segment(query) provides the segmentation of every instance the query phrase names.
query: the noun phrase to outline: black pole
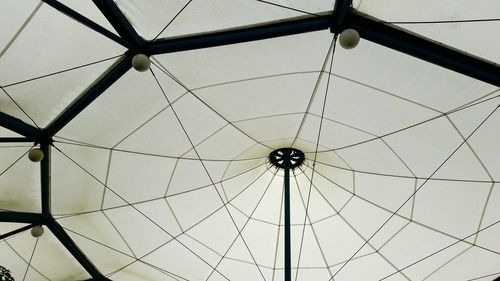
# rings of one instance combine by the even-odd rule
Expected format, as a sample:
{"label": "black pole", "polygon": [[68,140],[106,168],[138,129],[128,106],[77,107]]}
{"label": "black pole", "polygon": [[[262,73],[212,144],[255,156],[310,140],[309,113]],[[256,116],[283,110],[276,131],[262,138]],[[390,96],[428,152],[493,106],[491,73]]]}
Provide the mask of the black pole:
{"label": "black pole", "polygon": [[0,240],[1,240],[5,239],[9,237],[25,231],[30,229],[37,225],[35,224],[31,224],[9,232],[4,234],[0,235]]}
{"label": "black pole", "polygon": [[132,67],[132,62],[133,54],[130,52],[126,52],[123,58],[118,61],[101,77],[91,86],[88,88],[54,120],[42,131],[45,138],[50,139],[79,114],[96,99],[101,95],[113,84],[119,79]]}
{"label": "black pole", "polygon": [[66,232],[60,224],[52,218],[47,221],[46,225],[49,229],[54,235],[63,245],[67,250],[95,280],[110,280],[105,277],[82,251]]}
{"label": "black pole", "polygon": [[101,12],[121,37],[132,44],[132,49],[136,50],[142,47],[146,43],[143,38],[139,36],[139,35],[132,25],[113,0],[93,0],[95,5]]}
{"label": "black pole", "polygon": [[352,10],[347,16],[345,20],[345,27],[357,30],[362,38],[423,60],[448,69],[468,76],[496,86],[500,86],[500,69],[499,65],[445,45],[393,25],[385,23],[379,20]]}
{"label": "black pole", "polygon": [[43,219],[49,219],[51,216],[51,159],[50,161],[51,155],[51,148],[50,144],[45,141],[40,144],[40,148],[43,150],[44,156],[42,160],[40,165],[41,183],[41,197],[42,215]]}
{"label": "black pole", "polygon": [[42,0],[47,4],[62,13],[82,24],[102,35],[106,37],[127,48],[134,47],[131,43],[117,35],[82,15],[56,0]]}
{"label": "black pole", "polygon": [[40,134],[40,133],[39,129],[33,126],[28,124],[21,120],[15,117],[9,115],[0,111],[0,126],[31,139],[38,139]]}
{"label": "black pole", "polygon": [[285,234],[284,232],[285,240],[285,246],[284,244],[285,252],[285,281],[291,281],[291,240],[290,217],[290,169],[287,165],[284,169],[284,205],[285,211]]}
{"label": "black pole", "polygon": [[286,148],[282,148],[272,151],[269,156],[270,163],[278,168],[284,169],[284,207],[285,211],[284,216],[284,270],[284,281],[291,281],[291,228],[290,209],[291,211],[290,200],[290,170],[298,167],[305,161],[305,156],[302,151],[290,147]]}
{"label": "black pole", "polygon": [[331,24],[331,15],[322,15],[316,17],[302,18],[257,26],[230,30],[212,32],[210,33],[171,39],[160,39],[152,42],[147,45],[148,50],[147,53],[152,55],[176,52],[234,44],[286,36],[328,29]]}
{"label": "black pole", "polygon": [[0,137],[0,143],[11,143],[28,142],[36,142],[37,140],[38,139],[23,137]]}
{"label": "black pole", "polygon": [[41,214],[35,213],[20,212],[0,211],[0,223],[6,222],[21,223],[37,224],[41,224],[43,223],[43,219]]}

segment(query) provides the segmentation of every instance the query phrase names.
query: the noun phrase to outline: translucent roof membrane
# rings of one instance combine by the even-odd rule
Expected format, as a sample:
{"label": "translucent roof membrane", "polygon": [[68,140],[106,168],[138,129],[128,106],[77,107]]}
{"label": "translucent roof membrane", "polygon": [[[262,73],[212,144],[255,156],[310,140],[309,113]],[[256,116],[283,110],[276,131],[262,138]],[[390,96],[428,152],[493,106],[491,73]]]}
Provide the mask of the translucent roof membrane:
{"label": "translucent roof membrane", "polygon": [[[1,34],[10,43],[1,50],[0,63],[0,84],[2,88],[0,109],[4,112],[29,123],[39,126],[46,126],[51,121],[109,67],[124,50],[122,47],[71,19],[45,4],[40,4],[32,11],[22,5],[13,10],[17,20],[22,17],[23,25],[13,34]],[[27,9],[31,12],[26,19]],[[0,5],[9,5],[9,1]],[[10,11],[8,7],[1,10]],[[4,26],[11,25],[6,22]]]}
{"label": "translucent roof membrane", "polygon": [[3,137],[19,137],[22,136],[12,131],[2,127],[0,127],[0,136]]}
{"label": "translucent roof membrane", "polygon": [[[51,139],[50,168],[51,215],[55,218],[42,223],[59,224],[87,259],[107,278],[120,281],[155,280],[285,280],[285,171],[272,165],[268,155],[277,148],[292,147],[305,152],[305,163],[290,172],[291,280],[492,280],[500,275],[500,217],[500,140],[498,135],[500,92],[497,87],[362,39],[356,49],[343,50],[329,29],[276,38],[151,56],[151,69],[145,73],[129,70],[71,120]],[[36,3],[11,9],[18,14],[16,25],[0,41],[5,46],[0,61],[0,111],[44,129],[99,79],[125,57],[123,47],[45,5]],[[41,222],[15,223],[5,219],[14,212],[41,214],[43,200],[40,164],[31,162],[26,155],[36,143],[2,127],[0,131],[0,218],[0,235],[9,235],[0,241],[0,264],[10,270],[16,280],[85,280],[92,277],[45,225],[45,235],[34,239],[28,230],[11,235],[14,230]],[[277,21],[310,13],[332,12],[332,1],[202,1],[116,1],[119,8],[141,36],[147,39],[186,35]],[[371,0],[354,2],[354,8],[387,21],[404,20],[410,6],[384,12]],[[97,9],[87,3],[65,1],[72,8],[114,32]],[[442,41],[494,61],[488,54],[466,48],[442,37]],[[429,20],[448,19],[426,12],[427,3],[415,4]],[[457,10],[468,8],[465,2]],[[457,35],[441,31],[443,36]]]}
{"label": "translucent roof membrane", "polygon": [[[19,280],[84,280],[91,277],[52,234],[47,229],[40,238],[33,238],[28,231],[9,238],[5,239],[0,242],[0,256],[3,266],[10,270],[14,279]],[[24,226],[20,224],[18,227]]]}
{"label": "translucent roof membrane", "polygon": [[1,211],[37,212],[41,212],[40,197],[41,199],[40,188],[40,170],[38,165],[30,161],[27,156],[28,151],[32,148],[32,144],[26,143],[1,143],[0,148],[1,157],[0,160],[0,206]]}
{"label": "translucent roof membrane", "polygon": [[306,3],[296,0],[251,1],[237,0],[190,1],[186,0],[178,1],[165,1],[155,0],[146,2],[133,0],[135,1],[116,1],[119,7],[131,22],[141,36],[148,40],[219,30],[228,29],[265,22],[276,21],[311,14],[317,14],[333,10],[334,1],[324,0],[313,0]]}

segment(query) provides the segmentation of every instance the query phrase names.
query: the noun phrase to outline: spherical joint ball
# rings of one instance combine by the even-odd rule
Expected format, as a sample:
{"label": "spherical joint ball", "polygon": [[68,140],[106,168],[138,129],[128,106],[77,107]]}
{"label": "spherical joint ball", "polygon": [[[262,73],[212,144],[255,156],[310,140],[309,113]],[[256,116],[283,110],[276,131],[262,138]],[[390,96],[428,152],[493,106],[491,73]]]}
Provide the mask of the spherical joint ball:
{"label": "spherical joint ball", "polygon": [[352,29],[346,29],[341,32],[339,39],[340,45],[345,49],[351,49],[355,48],[358,44],[360,40],[360,36],[358,32],[356,30]]}
{"label": "spherical joint ball", "polygon": [[144,72],[148,70],[149,70],[151,62],[150,61],[149,57],[143,54],[138,54],[134,56],[132,60],[132,65],[134,69],[140,72]]}
{"label": "spherical joint ball", "polygon": [[31,229],[31,234],[34,238],[38,238],[42,236],[44,232],[44,228],[40,225],[36,226]]}
{"label": "spherical joint ball", "polygon": [[39,148],[34,148],[30,150],[28,154],[28,158],[33,162],[40,162],[44,157],[44,152]]}

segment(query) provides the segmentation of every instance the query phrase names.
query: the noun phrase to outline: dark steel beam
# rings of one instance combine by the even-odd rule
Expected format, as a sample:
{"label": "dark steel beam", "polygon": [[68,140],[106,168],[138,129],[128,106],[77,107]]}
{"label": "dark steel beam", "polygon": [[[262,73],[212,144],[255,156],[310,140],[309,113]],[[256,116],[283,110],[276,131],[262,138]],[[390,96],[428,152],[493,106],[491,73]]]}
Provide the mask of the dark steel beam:
{"label": "dark steel beam", "polygon": [[162,39],[151,42],[148,46],[147,53],[151,55],[176,52],[239,43],[272,38],[328,29],[331,23],[331,15],[325,15],[323,16],[297,19],[288,21],[238,29],[204,34],[174,39]]}
{"label": "dark steel beam", "polygon": [[97,98],[107,89],[131,68],[132,55],[127,52],[122,59],[116,63],[82,94],[63,112],[42,131],[43,134],[46,139],[50,139],[60,130]]}
{"label": "dark steel beam", "polygon": [[285,268],[284,272],[285,276],[284,281],[292,281],[291,274],[291,231],[290,224],[291,226],[290,209],[291,209],[290,202],[290,168],[285,166],[284,171],[284,229],[285,227],[284,236],[284,262]]}
{"label": "dark steel beam", "polygon": [[381,21],[353,11],[351,11],[348,15],[345,21],[346,28],[352,28],[357,30],[362,38],[412,56],[482,81],[500,87],[500,67],[493,63],[434,41],[415,34],[406,30],[384,23]]}
{"label": "dark steel beam", "polygon": [[332,22],[330,28],[331,32],[334,33],[340,33],[343,29],[344,23],[347,16],[351,10],[352,2],[352,0],[336,0],[335,3],[334,10],[332,16]]}
{"label": "dark steel beam", "polygon": [[131,43],[133,47],[129,49],[141,50],[145,44],[145,40],[139,36],[135,29],[132,26],[125,16],[114,2],[113,0],[93,0],[94,3],[101,12],[107,19],[120,36],[127,41]]}
{"label": "dark steel beam", "polygon": [[0,137],[0,143],[14,143],[33,142],[37,141],[37,140],[33,138],[19,137]]}
{"label": "dark steel beam", "polygon": [[40,135],[40,130],[37,128],[33,126],[28,124],[17,118],[11,116],[2,112],[0,112],[0,126],[22,135],[28,138],[35,139],[39,139]]}
{"label": "dark steel beam", "polygon": [[42,215],[44,219],[49,219],[51,216],[51,147],[49,143],[44,141],[40,145],[40,147],[44,153],[44,157],[40,163],[41,185],[41,197]]}
{"label": "dark steel beam", "polygon": [[99,280],[107,280],[82,251],[78,247],[74,241],[71,238],[64,230],[60,224],[56,221],[52,219],[45,224],[55,236],[82,266],[94,279]]}
{"label": "dark steel beam", "polygon": [[91,20],[68,7],[56,0],[41,0],[50,6],[64,14],[69,17],[97,32],[106,37],[127,48],[131,48],[132,44],[119,36],[96,23]]}
{"label": "dark steel beam", "polygon": [[151,55],[161,54],[247,42],[321,30],[329,28],[334,31],[339,32],[345,28],[354,28],[359,32],[362,38],[457,72],[500,87],[500,66],[472,55],[452,48],[397,27],[384,23],[380,20],[363,15],[351,9],[345,12],[351,1],[340,1],[336,15],[328,15],[269,24],[251,27],[173,39],[164,39],[151,42],[148,46],[147,53]]}
{"label": "dark steel beam", "polygon": [[37,225],[35,224],[31,224],[26,226],[25,226],[9,232],[4,234],[0,235],[0,240],[1,240],[5,239],[9,237],[25,231],[30,229]]}
{"label": "dark steel beam", "polygon": [[24,223],[37,224],[41,224],[43,223],[43,219],[42,214],[34,213],[19,212],[15,212],[1,211],[0,214],[0,222]]}

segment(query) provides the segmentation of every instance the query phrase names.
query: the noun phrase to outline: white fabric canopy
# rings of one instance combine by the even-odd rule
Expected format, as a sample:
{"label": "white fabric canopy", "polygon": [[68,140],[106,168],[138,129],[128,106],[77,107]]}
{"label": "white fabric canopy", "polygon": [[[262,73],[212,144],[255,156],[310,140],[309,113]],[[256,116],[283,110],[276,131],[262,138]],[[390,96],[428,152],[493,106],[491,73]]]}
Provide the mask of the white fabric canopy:
{"label": "white fabric canopy", "polygon": [[[306,153],[306,163],[290,172],[292,280],[494,280],[500,273],[500,121],[498,87],[362,39],[354,50],[341,49],[329,29],[263,40],[151,56],[151,71],[142,73],[130,69],[54,136],[51,152],[51,215],[100,272],[112,280],[284,280],[284,173],[269,162],[268,153],[282,147],[294,147]],[[0,1],[0,87],[0,111],[37,128],[45,128],[109,70],[124,59],[127,49],[40,1]],[[331,13],[335,4],[329,0],[300,1],[296,0],[254,1],[245,0],[189,1],[116,1],[117,6],[143,39],[174,38]],[[479,4],[474,1],[389,1],[354,0],[354,9],[484,59],[499,63],[499,20],[500,2],[492,0]],[[90,275],[46,227],[43,237],[33,238],[27,230],[0,241],[0,265],[9,269],[16,280],[87,280]],[[0,210],[7,212],[41,213],[40,167],[25,156],[37,142],[0,142]],[[59,1],[110,31],[118,34],[91,1]],[[1,222],[0,235],[29,224]],[[18,138],[22,135],[0,126],[0,138]],[[471,19],[491,21],[446,22]]]}

